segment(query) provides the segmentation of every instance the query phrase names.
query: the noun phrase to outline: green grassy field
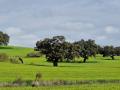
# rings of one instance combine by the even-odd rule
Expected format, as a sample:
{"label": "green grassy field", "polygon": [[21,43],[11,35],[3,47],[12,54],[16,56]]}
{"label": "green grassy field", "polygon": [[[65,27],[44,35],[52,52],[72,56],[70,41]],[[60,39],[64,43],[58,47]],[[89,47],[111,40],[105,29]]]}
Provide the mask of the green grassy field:
{"label": "green grassy field", "polygon": [[19,47],[11,46],[4,47],[0,46],[0,53],[5,53],[9,55],[10,56],[26,56],[27,53],[34,51],[32,48]]}
{"label": "green grassy field", "polygon": [[[96,58],[91,58],[86,62],[88,63],[59,63],[59,67],[53,67],[51,63],[46,62],[46,60],[44,57],[38,58],[23,58],[24,62],[24,64],[13,64],[9,62],[0,62],[0,82],[12,81],[19,77],[20,77],[24,80],[33,80],[35,79],[35,75],[37,72],[41,72],[43,77],[41,78],[44,80],[96,80],[100,79],[105,80],[120,80],[120,57],[116,57],[115,56],[116,60],[110,60],[110,57],[104,58],[99,55],[98,54]],[[46,90],[54,90],[58,89],[63,90],[63,89],[74,90],[80,90],[78,89],[85,90],[119,90],[120,88],[120,83],[116,84],[115,83],[111,84],[99,84],[89,85],[73,86],[69,86],[43,87],[35,88],[29,87],[11,88],[13,90],[21,90],[19,89],[28,90],[37,90],[41,89]],[[22,56],[26,56],[26,54],[33,51],[33,49],[29,48],[14,47],[10,47],[6,48],[1,46],[0,53],[6,53],[10,56],[15,56],[17,55]],[[2,90],[10,90],[10,88],[0,88]],[[81,59],[77,59],[75,60],[82,61],[82,59]],[[52,89],[49,89],[50,88]]]}

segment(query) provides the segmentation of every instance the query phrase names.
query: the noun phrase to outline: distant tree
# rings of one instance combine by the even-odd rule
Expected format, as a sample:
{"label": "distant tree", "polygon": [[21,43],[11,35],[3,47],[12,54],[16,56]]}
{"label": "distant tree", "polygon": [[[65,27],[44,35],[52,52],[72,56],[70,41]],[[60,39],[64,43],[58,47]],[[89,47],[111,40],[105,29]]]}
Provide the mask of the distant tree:
{"label": "distant tree", "polygon": [[9,36],[1,31],[0,32],[0,45],[8,45],[9,41]]}
{"label": "distant tree", "polygon": [[95,57],[98,52],[98,46],[95,42],[95,41],[90,39],[86,41],[83,39],[79,40],[81,41],[74,42],[75,45],[79,45],[80,48],[78,50],[80,56],[84,58],[84,61],[82,62],[87,62],[85,61],[89,58],[87,57],[94,56]]}
{"label": "distant tree", "polygon": [[120,56],[120,47],[116,47],[114,48],[115,52],[115,55]]}
{"label": "distant tree", "polygon": [[58,66],[58,62],[61,61],[61,62],[64,61],[70,62],[74,60],[74,62],[76,57],[82,57],[83,59],[84,64],[89,58],[89,57],[94,56],[92,57],[96,57],[96,54],[101,54],[104,56],[102,57],[109,56],[110,56],[113,60],[115,55],[120,55],[120,47],[118,47],[114,48],[113,46],[109,46],[101,47],[101,46],[96,44],[95,41],[95,40],[90,39],[86,40],[82,39],[79,41],[78,41],[71,43],[66,41],[64,36],[55,36],[51,38],[46,38],[43,40],[37,41],[36,45],[35,50],[39,51],[45,55],[47,59],[47,61],[51,61],[53,62],[53,66]]}
{"label": "distant tree", "polygon": [[102,52],[103,56],[103,57],[110,56],[114,61],[115,51],[115,50],[113,46],[105,46],[103,49],[103,54]]}

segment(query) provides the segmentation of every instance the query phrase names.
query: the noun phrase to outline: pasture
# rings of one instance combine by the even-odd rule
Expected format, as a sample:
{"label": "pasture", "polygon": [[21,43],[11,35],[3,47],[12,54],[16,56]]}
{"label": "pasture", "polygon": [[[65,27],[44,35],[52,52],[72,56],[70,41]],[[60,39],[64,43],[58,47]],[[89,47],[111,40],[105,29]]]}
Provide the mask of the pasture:
{"label": "pasture", "polygon": [[[45,57],[43,56],[39,58],[29,58],[25,57],[27,53],[35,51],[31,48],[13,47],[0,47],[0,53],[5,53],[9,55],[10,56],[22,56],[23,58],[24,64],[15,64],[8,62],[0,62],[0,82],[8,82],[13,81],[17,78],[21,78],[24,80],[34,80],[35,78],[36,73],[40,72],[42,75],[42,80],[46,80],[44,81],[51,80],[65,80],[69,81],[80,80],[120,80],[120,57],[115,57],[115,60],[110,60],[112,59],[108,57],[104,58],[100,55],[99,56],[98,54],[96,58],[91,57],[86,63],[82,63],[82,58],[76,58],[77,63],[70,63],[62,62],[61,64],[60,62],[58,67],[54,67],[53,68],[52,63],[46,61]],[[75,86],[77,85],[71,86],[59,86],[51,87],[53,86],[35,88],[29,87],[23,87],[5,88],[0,88],[2,90],[22,90],[20,89],[27,90],[37,90],[41,89],[46,90],[54,90],[58,89],[63,90],[63,89],[72,90],[80,90],[78,89],[85,90],[119,90],[120,88],[120,83],[109,83],[105,84],[99,84],[85,85]]]}

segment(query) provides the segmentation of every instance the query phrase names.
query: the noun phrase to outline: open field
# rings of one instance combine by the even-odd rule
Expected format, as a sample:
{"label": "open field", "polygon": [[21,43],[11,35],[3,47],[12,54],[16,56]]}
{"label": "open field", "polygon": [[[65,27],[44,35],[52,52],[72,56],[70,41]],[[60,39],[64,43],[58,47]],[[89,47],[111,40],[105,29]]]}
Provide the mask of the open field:
{"label": "open field", "polygon": [[[86,62],[88,63],[77,63],[79,62],[73,63],[59,63],[59,67],[53,67],[51,63],[46,62],[46,60],[44,57],[38,58],[23,58],[24,62],[24,64],[13,64],[9,62],[0,62],[0,82],[14,81],[15,79],[20,77],[24,80],[33,80],[35,79],[35,75],[37,72],[41,72],[43,77],[42,76],[42,80],[71,80],[101,80],[120,80],[120,57],[116,57],[115,56],[116,60],[110,60],[110,57],[104,58],[98,54],[96,58],[91,58]],[[61,90],[65,89],[72,90],[79,90],[77,89],[86,90],[119,90],[120,88],[120,83],[115,83],[111,84],[98,84],[90,85],[72,86],[48,87],[33,88],[29,87],[15,88],[10,88],[13,90],[21,90],[19,89],[28,90],[40,90],[38,89],[53,90],[59,89]],[[2,49],[0,49],[0,53],[5,52],[3,53],[7,53],[10,56],[14,56],[18,55],[22,56],[26,56],[27,53],[33,51],[33,49],[29,48],[20,48],[16,47],[6,48],[6,49],[2,47]],[[2,90],[11,90],[8,88],[0,88]],[[78,61],[82,61],[82,59],[75,59]],[[50,88],[52,89],[49,89]]]}
{"label": "open field", "polygon": [[43,76],[43,79],[48,80],[54,79],[71,80],[88,80],[105,79],[120,79],[120,60],[113,61],[111,60],[100,60],[92,61],[92,57],[88,62],[89,63],[82,64],[84,63],[59,63],[59,67],[54,67],[53,68],[52,63],[44,62],[44,58],[28,58],[24,58],[24,64],[13,64],[2,62],[0,62],[0,81],[9,81],[13,80],[18,77],[22,77],[24,79],[28,79],[33,80],[35,78],[35,74],[38,72],[41,72]]}
{"label": "open field", "polygon": [[26,56],[26,54],[33,51],[33,49],[32,48],[18,47],[11,46],[3,47],[0,46],[0,53],[5,53],[9,55],[10,56]]}

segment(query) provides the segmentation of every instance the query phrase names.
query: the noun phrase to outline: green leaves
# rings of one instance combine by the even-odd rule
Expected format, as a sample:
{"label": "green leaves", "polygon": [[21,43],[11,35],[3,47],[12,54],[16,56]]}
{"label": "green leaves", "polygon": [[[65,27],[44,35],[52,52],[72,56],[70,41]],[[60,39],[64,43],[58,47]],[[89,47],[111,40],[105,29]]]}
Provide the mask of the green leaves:
{"label": "green leaves", "polygon": [[8,45],[9,41],[9,39],[10,37],[6,34],[0,31],[0,45]]}
{"label": "green leaves", "polygon": [[83,40],[83,39],[80,41],[72,43],[65,41],[65,37],[63,36],[55,36],[52,38],[47,38],[41,41],[39,41],[36,43],[36,47],[35,50],[39,50],[40,51],[44,54],[45,54],[47,59],[49,60],[47,61],[57,61],[57,63],[60,59],[60,61],[67,60],[65,61],[70,61],[75,59],[75,57],[80,57],[80,56],[84,58],[84,59],[88,59],[89,56],[95,56],[97,52],[97,45],[96,45],[94,40],[89,39],[88,41]]}

